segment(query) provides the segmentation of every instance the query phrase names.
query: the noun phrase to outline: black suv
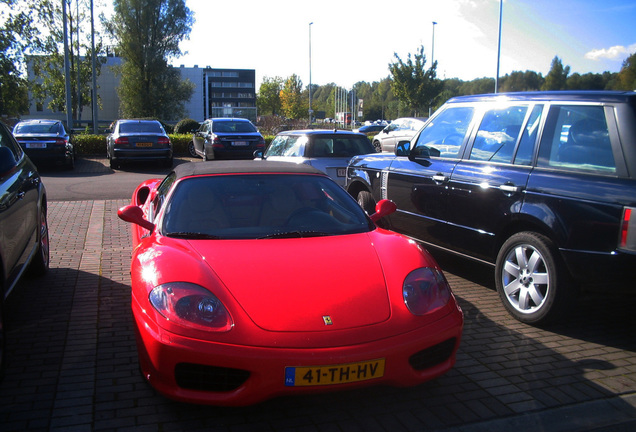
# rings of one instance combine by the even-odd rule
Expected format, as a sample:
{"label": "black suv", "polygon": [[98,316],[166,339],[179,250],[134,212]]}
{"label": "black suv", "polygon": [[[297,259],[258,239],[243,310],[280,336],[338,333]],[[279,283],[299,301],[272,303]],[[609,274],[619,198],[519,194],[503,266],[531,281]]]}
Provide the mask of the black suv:
{"label": "black suv", "polygon": [[412,140],[399,142],[394,154],[370,155],[352,159],[347,170],[347,189],[370,214],[379,199],[388,198],[397,203],[398,211],[384,220],[388,227],[431,246],[494,265],[497,290],[507,310],[520,321],[536,324],[550,320],[575,302],[580,286],[594,286],[609,290],[636,288],[632,271],[636,268],[636,92],[527,92],[459,97],[450,100],[435,113]]}

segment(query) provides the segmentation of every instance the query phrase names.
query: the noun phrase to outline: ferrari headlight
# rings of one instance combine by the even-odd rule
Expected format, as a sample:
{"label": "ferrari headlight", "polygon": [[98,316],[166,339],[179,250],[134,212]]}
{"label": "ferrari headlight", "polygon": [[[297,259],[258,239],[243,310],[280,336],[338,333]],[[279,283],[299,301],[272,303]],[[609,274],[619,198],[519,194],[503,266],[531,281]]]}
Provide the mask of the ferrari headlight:
{"label": "ferrari headlight", "polygon": [[409,311],[415,315],[422,315],[430,313],[443,307],[448,303],[451,297],[451,291],[447,281],[441,272],[434,268],[425,267],[417,269],[411,272],[406,278],[403,285],[403,293],[404,301]]}
{"label": "ferrari headlight", "polygon": [[228,331],[233,327],[233,322],[227,310],[221,301],[209,291],[199,285],[183,282],[175,282],[157,286],[150,292],[149,301],[158,312],[168,320],[184,326],[206,331]]}

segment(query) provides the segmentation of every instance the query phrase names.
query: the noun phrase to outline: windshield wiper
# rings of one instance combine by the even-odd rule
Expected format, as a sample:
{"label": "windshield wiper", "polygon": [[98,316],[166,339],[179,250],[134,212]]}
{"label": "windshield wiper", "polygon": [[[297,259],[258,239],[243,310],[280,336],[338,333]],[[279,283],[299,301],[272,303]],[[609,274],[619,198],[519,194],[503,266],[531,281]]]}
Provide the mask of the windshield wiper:
{"label": "windshield wiper", "polygon": [[171,232],[166,234],[169,237],[181,238],[186,239],[220,239],[220,237],[216,235],[202,233],[196,232]]}
{"label": "windshield wiper", "polygon": [[316,231],[302,231],[294,230],[296,231],[279,232],[260,237],[258,239],[286,238],[303,238],[312,237],[329,236],[333,234],[329,233]]}

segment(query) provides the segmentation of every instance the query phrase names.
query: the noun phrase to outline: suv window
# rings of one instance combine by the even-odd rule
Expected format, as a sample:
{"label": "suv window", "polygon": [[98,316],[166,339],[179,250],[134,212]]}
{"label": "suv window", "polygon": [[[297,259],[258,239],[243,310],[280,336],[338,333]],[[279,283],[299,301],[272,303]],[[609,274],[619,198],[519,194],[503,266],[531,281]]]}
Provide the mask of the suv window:
{"label": "suv window", "polygon": [[513,106],[509,107],[493,109],[486,112],[483,117],[480,125],[470,154],[469,159],[473,160],[511,163],[516,143],[528,109],[528,106]]}
{"label": "suv window", "polygon": [[277,136],[272,142],[268,149],[267,148],[266,156],[301,156],[300,151],[302,144],[306,141],[306,137],[290,136],[283,135],[281,136]]}
{"label": "suv window", "polygon": [[474,113],[474,108],[470,107],[451,107],[444,110],[431,121],[421,132],[418,137],[413,150],[414,154],[422,153],[422,149],[426,148],[431,156],[446,157],[454,158],[458,157],[460,148],[464,140]]}
{"label": "suv window", "polygon": [[612,150],[603,106],[589,106],[574,105],[570,106],[553,106],[550,110],[541,142],[537,166],[548,167],[557,167],[563,169],[581,170],[607,173],[611,174],[616,172],[616,166]]}

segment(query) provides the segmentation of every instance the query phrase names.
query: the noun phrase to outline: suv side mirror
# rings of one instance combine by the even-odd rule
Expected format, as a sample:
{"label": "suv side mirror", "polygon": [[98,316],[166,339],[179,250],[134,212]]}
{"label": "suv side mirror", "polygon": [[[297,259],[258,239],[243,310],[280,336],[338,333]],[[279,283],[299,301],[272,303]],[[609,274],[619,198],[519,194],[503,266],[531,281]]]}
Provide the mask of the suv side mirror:
{"label": "suv side mirror", "polygon": [[438,149],[431,147],[424,146],[420,146],[413,149],[408,155],[410,160],[414,161],[418,159],[428,159],[431,157],[438,157],[442,154]]}

